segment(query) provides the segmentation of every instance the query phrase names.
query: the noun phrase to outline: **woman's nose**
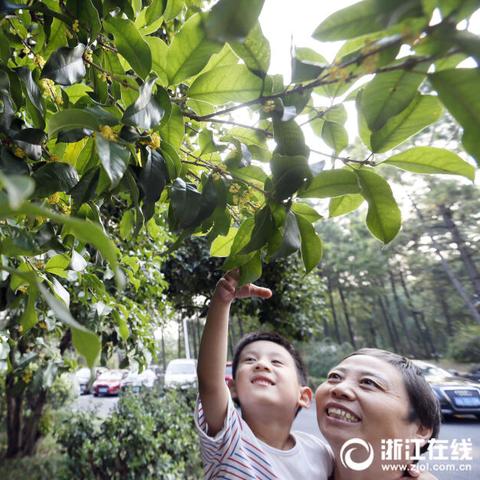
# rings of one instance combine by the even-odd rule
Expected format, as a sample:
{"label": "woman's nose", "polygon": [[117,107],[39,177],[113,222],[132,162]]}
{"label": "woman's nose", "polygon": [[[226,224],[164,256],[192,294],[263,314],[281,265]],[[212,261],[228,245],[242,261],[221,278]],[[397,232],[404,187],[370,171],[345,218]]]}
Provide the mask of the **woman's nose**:
{"label": "woman's nose", "polygon": [[353,389],[351,384],[345,380],[334,385],[331,390],[331,394],[335,397],[338,398],[350,399],[354,399],[355,395],[354,389]]}

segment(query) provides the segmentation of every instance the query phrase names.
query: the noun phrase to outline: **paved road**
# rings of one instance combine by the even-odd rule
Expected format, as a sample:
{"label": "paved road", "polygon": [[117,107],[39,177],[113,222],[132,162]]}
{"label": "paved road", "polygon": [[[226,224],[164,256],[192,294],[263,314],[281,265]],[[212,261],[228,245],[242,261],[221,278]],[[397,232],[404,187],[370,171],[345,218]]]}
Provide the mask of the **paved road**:
{"label": "paved road", "polygon": [[[463,439],[470,439],[473,446],[473,461],[469,462],[461,461],[429,461],[426,467],[440,480],[480,480],[480,422],[474,419],[467,418],[455,419],[443,424],[439,436],[440,440],[448,440],[449,452],[450,450],[451,441],[455,439],[460,442]],[[311,408],[300,412],[294,424],[294,429],[303,431],[323,437],[317,427],[315,412],[314,406]],[[451,468],[450,465],[458,468],[459,464],[464,464],[472,470],[468,472],[452,471],[443,471],[447,468]]]}

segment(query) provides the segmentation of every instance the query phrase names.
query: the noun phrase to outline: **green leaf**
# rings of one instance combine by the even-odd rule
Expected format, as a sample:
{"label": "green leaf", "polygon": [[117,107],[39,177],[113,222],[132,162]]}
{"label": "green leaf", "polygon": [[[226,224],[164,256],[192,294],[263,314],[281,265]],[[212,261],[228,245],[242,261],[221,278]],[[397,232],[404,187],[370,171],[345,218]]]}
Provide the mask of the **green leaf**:
{"label": "green leaf", "polygon": [[450,174],[463,176],[473,181],[475,180],[475,170],[473,166],[451,151],[444,149],[432,147],[416,147],[393,156],[382,163],[392,165],[410,172],[428,174]]}
{"label": "green leaf", "polygon": [[333,149],[336,154],[340,153],[344,149],[348,146],[348,134],[345,128],[341,125],[335,122],[325,121],[322,128],[322,137],[326,144]]}
{"label": "green leaf", "polygon": [[185,134],[185,129],[184,118],[182,113],[180,109],[176,104],[172,104],[172,108],[171,113],[169,119],[165,124],[160,127],[159,132],[161,139],[166,141],[175,149],[179,149],[183,141]]}
{"label": "green leaf", "polygon": [[177,178],[171,187],[169,195],[170,199],[170,210],[169,217],[173,218],[172,227],[175,229],[186,229],[197,225],[199,215],[201,207],[201,194],[194,185],[185,183],[181,178]]}
{"label": "green leaf", "polygon": [[292,204],[291,210],[297,215],[301,215],[303,217],[311,223],[314,223],[319,220],[323,218],[317,211],[316,209],[305,203],[301,203],[297,202]]}
{"label": "green leaf", "polygon": [[189,97],[193,99],[203,101],[215,105],[219,105],[231,102],[246,102],[258,98],[261,94],[263,81],[258,77],[250,72],[248,68],[244,65],[232,65],[219,67],[209,71],[197,77],[192,84],[189,90]]}
{"label": "green leaf", "polygon": [[316,266],[318,265],[323,255],[323,251],[321,239],[317,235],[313,226],[306,218],[301,215],[296,215],[296,218],[301,237],[301,250],[302,258],[305,268],[307,274]]}
{"label": "green leaf", "polygon": [[377,153],[386,152],[399,145],[409,138],[422,130],[439,119],[443,112],[442,105],[436,96],[424,95],[418,95],[409,106],[398,115],[392,118],[379,130],[372,133],[370,139],[372,152]]}
{"label": "green leaf", "polygon": [[49,273],[54,274],[60,276],[64,278],[67,276],[65,271],[68,267],[70,263],[70,259],[67,255],[63,254],[57,254],[49,259],[45,266],[45,270]]}
{"label": "green leaf", "polygon": [[455,69],[451,70],[446,70],[429,75],[430,81],[437,92],[442,102],[464,129],[462,140],[463,145],[466,151],[476,159],[479,166],[480,164],[480,136],[478,132],[480,131],[480,98],[477,94],[478,87],[480,80],[480,72],[476,69]]}
{"label": "green leaf", "polygon": [[329,214],[330,218],[344,215],[356,210],[364,201],[364,197],[360,194],[349,194],[341,196],[332,198],[329,204]]}
{"label": "green leaf", "polygon": [[271,55],[270,46],[267,39],[263,34],[259,23],[257,23],[243,42],[236,41],[231,43],[231,46],[234,51],[244,62],[251,71],[262,78],[266,76],[270,63],[270,59]]}
{"label": "green leaf", "polygon": [[393,196],[392,190],[387,182],[380,176],[375,173],[370,169],[363,168],[354,172],[358,177],[361,193],[368,203],[367,225],[372,234],[384,243],[388,243],[395,238],[401,227],[401,212]]}
{"label": "green leaf", "polygon": [[9,204],[12,209],[19,208],[25,200],[31,196],[35,188],[35,184],[33,180],[27,176],[19,175],[5,175],[0,169],[0,182],[7,192]]}
{"label": "green leaf", "polygon": [[278,247],[276,249],[276,241],[274,244],[270,243],[270,248],[274,248],[270,258],[273,259],[285,257],[299,250],[301,246],[301,237],[299,228],[295,214],[290,211],[288,211],[285,217],[283,227],[280,233],[281,238],[278,243]]}
{"label": "green leaf", "polygon": [[157,74],[159,81],[162,85],[167,86],[169,82],[167,74],[167,62],[168,46],[164,41],[157,37],[152,36],[144,37],[150,48],[152,55],[152,70]]}
{"label": "green leaf", "polygon": [[72,249],[72,252],[70,266],[73,271],[79,272],[83,271],[87,267],[88,263],[80,253],[79,253],[74,249]]}
{"label": "green leaf", "polygon": [[360,192],[360,188],[356,176],[351,170],[343,169],[334,169],[336,170],[323,171],[316,175],[307,186],[306,188],[299,192],[299,198],[324,198],[335,197],[350,194],[355,194]]}
{"label": "green leaf", "polygon": [[144,80],[152,70],[152,56],[149,45],[143,38],[131,20],[122,19],[117,17],[109,17],[104,23],[105,29],[115,37],[115,45],[120,53],[127,61],[133,69]]}
{"label": "green leaf", "polygon": [[150,150],[147,155],[145,163],[140,171],[138,183],[144,195],[144,202],[149,203],[154,203],[159,200],[163,190],[165,187],[169,177],[165,159],[163,157],[158,151]]}
{"label": "green leaf", "polygon": [[308,158],[309,151],[308,148],[305,144],[305,140],[303,132],[295,120],[283,121],[274,117],[273,120],[274,138],[277,144],[277,147],[274,152],[283,155],[293,155],[291,156],[300,155]]}
{"label": "green leaf", "polygon": [[100,169],[97,167],[93,167],[86,172],[79,181],[73,188],[70,192],[70,194],[73,200],[74,209],[78,210],[82,204],[87,202],[91,200],[95,197],[96,189],[99,181]]}
{"label": "green leaf", "polygon": [[255,224],[255,221],[253,217],[249,217],[244,220],[240,226],[236,235],[233,242],[230,255],[235,255],[239,253],[250,241]]}
{"label": "green leaf", "polygon": [[131,239],[132,235],[135,230],[135,211],[131,209],[124,212],[121,219],[119,227],[119,231],[120,237],[123,240]]}
{"label": "green leaf", "polygon": [[44,115],[45,111],[44,101],[41,94],[40,90],[37,85],[32,76],[32,72],[26,67],[16,68],[15,70],[22,83],[23,89],[26,97],[27,109],[31,116],[35,127],[43,129],[45,125]]}
{"label": "green leaf", "polygon": [[156,81],[156,76],[151,76],[140,88],[138,97],[136,101],[126,109],[122,119],[123,123],[133,126],[148,130],[159,125],[165,114],[165,108],[170,109],[170,102],[168,94],[160,87],[157,87],[157,91],[154,95],[152,91]]}
{"label": "green leaf", "polygon": [[29,330],[36,325],[38,321],[38,317],[36,312],[35,303],[38,296],[38,289],[31,283],[29,289],[29,294],[26,307],[20,318],[19,322],[23,329],[23,334]]}
{"label": "green leaf", "polygon": [[372,131],[376,131],[383,127],[390,118],[398,114],[408,107],[417,95],[418,88],[426,77],[424,73],[413,72],[406,70],[402,70],[377,74],[372,81],[367,84],[362,93],[361,100],[358,105],[366,119],[368,127]]}
{"label": "green leaf", "polygon": [[257,280],[261,276],[262,272],[262,264],[261,259],[260,252],[257,252],[248,262],[240,266],[240,276],[238,281],[238,285],[242,286],[248,283],[251,283]]}
{"label": "green leaf", "polygon": [[[66,6],[69,13],[74,19],[78,19],[80,24],[80,31],[78,34],[83,42],[87,42],[88,39],[95,40],[102,28],[98,10],[96,9],[91,0],[67,0]],[[87,37],[84,33],[85,29],[90,33]]]}
{"label": "green leaf", "polygon": [[101,348],[101,343],[99,339],[95,334],[84,327],[74,319],[65,304],[57,299],[50,293],[46,287],[40,284],[38,287],[42,295],[51,309],[52,309],[57,319],[64,323],[72,329],[72,342],[77,351],[83,356],[85,357],[87,364],[90,368],[93,368],[99,356]]}
{"label": "green leaf", "polygon": [[273,195],[276,200],[282,200],[286,199],[299,190],[312,175],[306,157],[301,155],[282,155],[274,153],[270,162],[273,184]]}
{"label": "green leaf", "polygon": [[43,78],[48,78],[61,85],[68,86],[79,82],[86,76],[86,68],[83,59],[83,54],[85,50],[85,45],[80,44],[73,48],[62,47],[55,51],[50,57],[43,68],[41,76]]}
{"label": "green leaf", "polygon": [[149,25],[154,22],[163,15],[167,5],[167,0],[153,0],[150,5],[146,10],[145,18],[147,25]]}
{"label": "green leaf", "polygon": [[399,3],[398,0],[363,0],[351,6],[338,10],[327,18],[317,27],[312,36],[316,39],[322,41],[333,41],[354,38],[366,34],[380,31],[388,27],[391,23],[397,23],[403,19],[414,16],[423,16],[421,4],[418,0],[409,0]]}
{"label": "green leaf", "polygon": [[265,0],[219,0],[205,17],[204,24],[204,28],[209,39],[223,42],[244,41],[252,29],[256,24]]}
{"label": "green leaf", "polygon": [[96,150],[105,172],[110,180],[111,186],[113,188],[118,185],[118,184],[123,177],[128,166],[131,153],[126,147],[117,143],[106,140],[102,135],[98,134],[95,139],[96,143]]}
{"label": "green leaf", "polygon": [[70,164],[59,162],[52,162],[46,164],[35,171],[32,176],[35,181],[36,186],[35,191],[35,196],[42,198],[50,195],[56,192],[68,192],[78,183],[79,179],[77,172]]}
{"label": "green leaf", "polygon": [[65,110],[61,110],[50,117],[47,124],[47,132],[50,138],[54,137],[56,135],[61,131],[65,131],[75,129],[81,129],[86,128],[90,130],[98,130],[100,126],[98,118],[93,114],[81,109],[67,109]]}
{"label": "green leaf", "polygon": [[202,28],[201,23],[201,16],[197,14],[189,18],[180,31],[174,38],[168,49],[166,67],[168,79],[171,85],[177,84],[199,73],[205,66],[212,55],[220,50],[222,45],[207,39],[205,32]]}
{"label": "green leaf", "polygon": [[231,251],[233,243],[238,231],[238,227],[231,227],[226,235],[221,235],[215,238],[211,245],[210,250],[210,255],[214,257],[228,257]]}
{"label": "green leaf", "polygon": [[324,57],[313,50],[309,48],[296,48],[292,60],[292,82],[297,83],[312,80],[318,77],[325,69],[328,65],[328,63]]}
{"label": "green leaf", "polygon": [[255,223],[250,240],[246,246],[241,250],[240,254],[246,254],[261,249],[266,244],[273,232],[274,226],[274,221],[270,207],[267,205],[255,213]]}

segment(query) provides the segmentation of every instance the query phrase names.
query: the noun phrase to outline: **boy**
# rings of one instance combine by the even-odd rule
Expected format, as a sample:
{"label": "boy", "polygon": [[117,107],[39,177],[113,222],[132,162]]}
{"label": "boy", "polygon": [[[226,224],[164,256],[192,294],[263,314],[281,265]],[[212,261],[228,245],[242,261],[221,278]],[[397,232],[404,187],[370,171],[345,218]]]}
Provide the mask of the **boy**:
{"label": "boy", "polygon": [[[306,478],[327,479],[333,470],[333,456],[328,447],[315,436],[303,433],[292,434],[290,430],[295,417],[300,408],[308,407],[312,398],[312,392],[306,384],[305,372],[302,361],[291,345],[279,335],[263,333],[250,335],[239,344],[232,363],[233,379],[230,392],[224,381],[224,371],[227,355],[228,323],[230,305],[234,299],[255,296],[268,299],[272,294],[270,290],[250,284],[237,289],[238,276],[237,272],[229,272],[219,281],[211,301],[199,351],[198,368],[199,402],[196,413],[196,421],[199,432],[206,478],[281,480]],[[241,417],[234,408],[232,397],[239,403],[241,411]]]}

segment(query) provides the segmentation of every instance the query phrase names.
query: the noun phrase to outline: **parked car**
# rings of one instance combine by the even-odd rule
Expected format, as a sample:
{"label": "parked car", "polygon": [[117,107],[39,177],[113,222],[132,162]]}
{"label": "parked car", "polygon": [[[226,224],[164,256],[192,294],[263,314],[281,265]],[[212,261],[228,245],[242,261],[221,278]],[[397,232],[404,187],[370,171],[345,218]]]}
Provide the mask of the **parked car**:
{"label": "parked car", "polygon": [[471,414],[476,415],[480,420],[480,383],[461,377],[451,375],[448,371],[429,363],[415,360],[414,363],[422,372],[439,401],[444,418],[448,418],[449,416]]}
{"label": "parked car", "polygon": [[[76,382],[79,386],[80,394],[81,395],[90,393],[90,382],[91,370],[86,367],[80,369],[73,374]],[[96,367],[94,370],[95,379],[96,378],[103,373],[109,369],[102,367]]]}
{"label": "parked car", "polygon": [[176,359],[169,362],[166,369],[164,381],[165,388],[182,387],[186,388],[191,387],[195,387],[197,383],[197,371],[196,373],[197,363],[195,359]]}
{"label": "parked car", "polygon": [[480,365],[477,365],[474,367],[466,374],[464,376],[469,379],[480,383]]}
{"label": "parked car", "polygon": [[101,374],[94,382],[92,386],[93,396],[109,395],[116,395],[119,393],[121,386],[121,382],[128,374],[128,370],[110,370]]}
{"label": "parked car", "polygon": [[146,369],[140,373],[136,372],[129,372],[127,376],[122,380],[120,386],[122,391],[130,390],[135,393],[137,393],[146,388],[153,388],[157,377],[154,371],[150,369]]}

